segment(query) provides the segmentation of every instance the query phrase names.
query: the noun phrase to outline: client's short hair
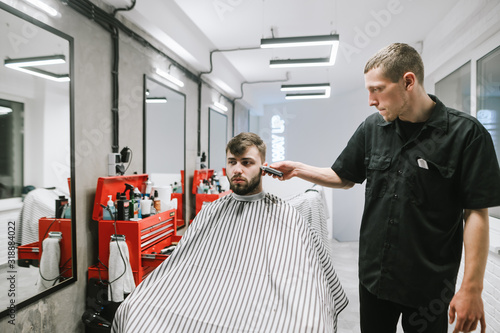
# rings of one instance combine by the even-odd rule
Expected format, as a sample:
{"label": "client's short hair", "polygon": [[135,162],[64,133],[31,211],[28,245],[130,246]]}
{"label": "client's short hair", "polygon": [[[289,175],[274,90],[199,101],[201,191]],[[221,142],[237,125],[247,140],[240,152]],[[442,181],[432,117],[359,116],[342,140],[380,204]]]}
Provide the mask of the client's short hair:
{"label": "client's short hair", "polygon": [[266,161],[266,145],[264,142],[257,134],[249,132],[242,132],[236,136],[231,139],[228,143],[226,147],[226,154],[229,152],[236,156],[241,156],[249,147],[254,146],[258,149],[262,162]]}

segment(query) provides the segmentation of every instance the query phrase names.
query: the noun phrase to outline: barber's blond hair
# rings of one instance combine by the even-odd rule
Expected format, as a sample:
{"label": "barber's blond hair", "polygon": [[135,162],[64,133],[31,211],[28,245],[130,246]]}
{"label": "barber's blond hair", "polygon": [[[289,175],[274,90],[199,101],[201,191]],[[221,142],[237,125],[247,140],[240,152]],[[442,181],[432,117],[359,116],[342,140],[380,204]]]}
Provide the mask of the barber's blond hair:
{"label": "barber's blond hair", "polygon": [[380,50],[367,61],[364,71],[365,74],[371,70],[377,68],[381,68],[383,75],[393,82],[397,82],[402,78],[405,73],[410,72],[414,73],[419,83],[423,86],[424,78],[424,67],[423,62],[418,52],[412,47],[407,44],[401,43],[393,43]]}
{"label": "barber's blond hair", "polygon": [[226,155],[229,150],[232,154],[236,156],[240,156],[246,152],[249,147],[254,146],[258,149],[262,162],[264,162],[266,158],[266,145],[264,142],[257,134],[249,132],[242,132],[236,136],[231,139],[228,143],[226,147]]}

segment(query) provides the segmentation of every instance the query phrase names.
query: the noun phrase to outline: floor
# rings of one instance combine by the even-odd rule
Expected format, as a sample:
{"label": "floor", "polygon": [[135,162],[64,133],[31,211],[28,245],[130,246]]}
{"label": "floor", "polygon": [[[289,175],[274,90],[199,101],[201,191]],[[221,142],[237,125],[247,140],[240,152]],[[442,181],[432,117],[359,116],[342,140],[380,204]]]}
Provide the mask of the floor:
{"label": "floor", "polygon": [[[340,314],[338,318],[338,333],[360,333],[359,316],[358,279],[357,261],[358,255],[359,242],[340,242],[333,240],[332,243],[332,252],[334,257],[335,269],[349,299],[349,305]],[[397,333],[404,333],[400,323],[397,329]],[[454,325],[449,325],[448,331],[453,333]],[[480,332],[479,326],[474,332]]]}

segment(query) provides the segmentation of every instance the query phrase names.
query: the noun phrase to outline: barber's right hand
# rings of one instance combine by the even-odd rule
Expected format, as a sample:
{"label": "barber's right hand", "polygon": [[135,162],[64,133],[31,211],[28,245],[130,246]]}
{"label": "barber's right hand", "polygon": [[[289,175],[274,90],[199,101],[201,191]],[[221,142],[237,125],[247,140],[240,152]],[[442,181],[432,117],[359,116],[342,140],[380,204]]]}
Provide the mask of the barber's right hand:
{"label": "barber's right hand", "polygon": [[279,161],[281,162],[276,162],[269,165],[270,167],[278,170],[284,173],[282,177],[274,176],[273,177],[273,178],[277,178],[280,180],[286,180],[290,179],[295,176],[294,172],[296,168],[297,162],[289,161]]}

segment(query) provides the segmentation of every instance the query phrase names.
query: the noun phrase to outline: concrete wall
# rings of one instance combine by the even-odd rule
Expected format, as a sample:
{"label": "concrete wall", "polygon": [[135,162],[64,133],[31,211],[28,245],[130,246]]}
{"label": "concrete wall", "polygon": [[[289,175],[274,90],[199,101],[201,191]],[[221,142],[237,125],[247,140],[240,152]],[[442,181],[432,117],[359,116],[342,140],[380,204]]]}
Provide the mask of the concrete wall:
{"label": "concrete wall", "polygon": [[[97,223],[92,220],[92,207],[98,177],[107,176],[107,154],[111,152],[112,141],[111,124],[111,89],[112,43],[110,34],[96,24],[56,0],[50,3],[62,13],[61,18],[47,19],[46,23],[74,38],[75,74],[73,80],[75,91],[75,130],[76,178],[74,184],[76,191],[77,259],[78,281],[16,312],[16,324],[15,328],[7,322],[7,318],[0,319],[0,332],[84,332],[84,326],[81,317],[85,309],[85,294],[87,282],[87,268],[97,262]],[[135,171],[142,173],[142,135],[143,113],[142,107],[143,81],[144,74],[163,82],[153,71],[156,66],[168,67],[168,61],[151,49],[147,49],[122,34],[120,40],[119,85],[120,89],[119,107],[120,111],[119,140],[120,149],[126,145],[133,150],[134,158],[126,174],[131,174]],[[190,190],[189,175],[193,174],[196,164],[198,137],[198,84],[186,77],[180,77],[186,83],[179,91],[186,95],[186,172],[188,183],[185,189]],[[208,138],[208,126],[207,119],[208,109],[213,100],[218,100],[219,94],[211,86],[203,85],[202,92],[202,110],[201,133],[202,150],[206,150]],[[232,135],[232,110],[229,104],[228,136]],[[23,8],[24,4],[20,1],[10,1],[11,6]],[[176,55],[165,49],[161,49],[175,59]],[[191,206],[189,195],[186,207]]]}

